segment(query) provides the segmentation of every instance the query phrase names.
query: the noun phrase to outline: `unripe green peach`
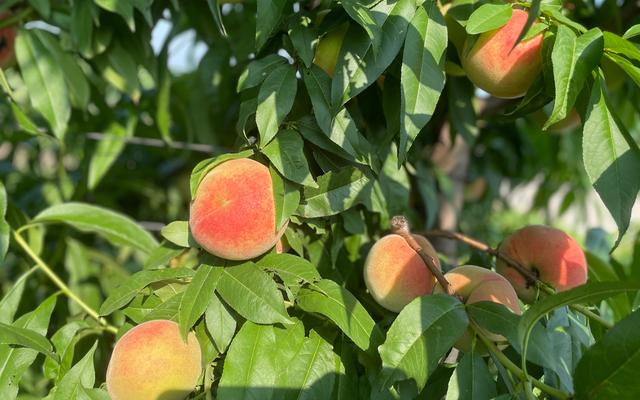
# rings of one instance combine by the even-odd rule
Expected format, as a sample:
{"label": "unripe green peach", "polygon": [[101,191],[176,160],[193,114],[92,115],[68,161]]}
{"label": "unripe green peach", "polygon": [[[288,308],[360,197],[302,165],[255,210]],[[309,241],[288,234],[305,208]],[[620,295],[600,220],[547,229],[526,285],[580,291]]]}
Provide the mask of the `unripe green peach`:
{"label": "unripe green peach", "polygon": [[320,39],[316,47],[315,52],[314,63],[325,71],[329,76],[333,76],[341,48],[344,37],[349,26],[348,24],[344,24],[327,33],[325,36]]}
{"label": "unripe green peach", "polygon": [[178,324],[168,320],[153,320],[141,324],[131,329],[118,340],[111,356],[106,375],[107,390],[112,400],[181,400],[194,390],[202,370],[201,350],[198,340],[192,332],[188,334],[187,343],[182,339]]}
{"label": "unripe green peach", "polygon": [[[417,297],[430,294],[436,279],[420,256],[407,243],[402,237],[396,234],[390,234],[377,241],[370,250],[366,259],[364,267],[364,278],[366,286],[374,299],[382,306],[394,312],[400,312],[409,303]],[[426,253],[433,258],[438,268],[441,267],[435,250],[426,238],[419,235],[412,235]]]}
{"label": "unripe green peach", "polygon": [[[517,295],[513,287],[504,277],[497,273],[481,267],[470,265],[465,265],[453,269],[444,275],[447,280],[451,285],[455,294],[460,297],[465,304],[470,304],[483,301],[488,301],[504,305],[506,307],[516,314],[521,315],[521,310]],[[472,346],[473,331],[469,328],[462,338],[456,342],[455,347],[460,350],[466,352],[470,351]],[[506,339],[502,336],[494,334],[488,334],[487,337],[490,341],[501,342]],[[434,288],[433,294],[446,293],[438,282]],[[476,343],[476,350],[481,354],[486,353],[486,348],[480,343]]]}
{"label": "unripe green peach", "polygon": [[[499,251],[529,270],[540,279],[560,291],[564,291],[583,284],[587,282],[587,267],[585,255],[578,243],[571,237],[561,230],[551,227],[539,225],[533,225],[520,229],[509,236],[499,245]],[[509,280],[522,300],[529,303],[535,301],[537,293],[536,286],[528,286],[524,277],[515,269],[499,258],[495,269]]]}
{"label": "unripe green peach", "polygon": [[528,15],[526,11],[514,9],[511,19],[503,26],[495,30],[480,34],[474,43],[467,39],[462,56],[462,65],[469,78],[475,85],[496,97],[505,98],[515,98],[523,96],[541,71],[542,61],[542,34],[538,34],[533,37],[514,46],[526,22]]}
{"label": "unripe green peach", "polygon": [[[14,58],[15,40],[17,29],[15,25],[13,25],[0,29],[0,68],[4,68],[8,66],[13,62]],[[0,14],[0,21],[10,17],[10,13],[4,13]]]}
{"label": "unripe green peach", "polygon": [[226,161],[212,169],[204,178],[200,184],[190,210],[189,224],[193,238],[209,253],[228,260],[246,260],[254,258],[266,252],[274,246],[287,226],[276,227],[275,204],[272,181],[269,169],[259,162],[247,158]]}

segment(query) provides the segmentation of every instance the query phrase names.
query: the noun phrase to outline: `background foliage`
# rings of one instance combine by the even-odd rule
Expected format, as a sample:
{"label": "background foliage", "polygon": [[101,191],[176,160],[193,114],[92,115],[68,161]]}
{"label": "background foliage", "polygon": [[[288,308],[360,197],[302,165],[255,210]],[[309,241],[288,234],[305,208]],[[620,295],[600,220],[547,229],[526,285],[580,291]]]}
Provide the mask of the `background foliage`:
{"label": "background foliage", "polygon": [[[477,92],[461,71],[451,20],[474,35],[501,26],[512,5],[489,6],[470,0],[455,0],[445,19],[435,1],[394,0],[293,2],[286,0],[209,1],[5,0],[0,7],[13,13],[0,26],[17,23],[16,62],[1,72],[0,218],[0,399],[108,398],[102,385],[114,338],[141,321],[162,318],[177,320],[184,330],[195,329],[208,365],[194,398],[505,398],[543,395],[532,379],[577,398],[638,398],[639,313],[640,243],[630,216],[640,188],[640,62],[638,5],[633,1],[586,1],[517,3],[542,19],[545,38],[544,72],[523,99],[499,100]],[[391,215],[407,214],[415,232],[438,227],[459,230],[495,246],[510,231],[531,222],[564,227],[586,244],[590,284],[532,306],[521,318],[487,303],[466,308],[454,298],[436,296],[417,299],[397,316],[379,307],[365,290],[361,271],[368,249],[388,228]],[[291,250],[228,268],[192,246],[186,222],[190,200],[203,174],[223,159],[252,156],[270,165],[279,200],[278,217],[291,220],[285,235]],[[465,354],[457,360],[441,360],[471,320],[506,337],[510,343],[502,358]],[[312,62],[319,37],[348,22],[348,28],[332,79]],[[445,240],[435,242],[447,268],[468,262],[490,267],[494,261],[484,254]],[[584,123],[569,132],[554,134],[542,130],[565,117],[575,107]],[[614,328],[608,329],[565,307],[574,303],[589,303]],[[186,45],[199,55],[196,60],[177,52]],[[524,377],[503,366],[510,362],[530,374]]]}

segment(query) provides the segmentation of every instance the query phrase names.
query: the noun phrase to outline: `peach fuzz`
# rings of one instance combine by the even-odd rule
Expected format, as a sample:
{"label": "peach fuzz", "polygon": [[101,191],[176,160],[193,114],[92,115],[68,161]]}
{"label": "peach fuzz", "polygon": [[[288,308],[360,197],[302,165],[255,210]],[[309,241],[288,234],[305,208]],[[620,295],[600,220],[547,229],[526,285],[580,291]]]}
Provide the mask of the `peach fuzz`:
{"label": "peach fuzz", "polygon": [[190,331],[186,343],[181,337],[178,324],[168,320],[154,320],[140,324],[127,332],[117,341],[108,366],[106,377],[107,390],[112,400],[181,400],[194,390],[202,370],[201,348],[194,334]]}
{"label": "peach fuzz", "polygon": [[[559,291],[564,291],[583,284],[587,282],[587,265],[585,255],[577,242],[563,231],[551,227],[539,225],[533,225],[520,229],[509,236],[499,245],[499,251],[531,271],[541,280],[554,287]],[[537,293],[536,286],[527,286],[526,280],[518,271],[499,259],[495,269],[509,280],[522,300],[529,303],[535,301]]]}
{"label": "peach fuzz", "polygon": [[503,26],[495,30],[480,34],[474,44],[467,40],[461,61],[463,67],[469,78],[475,85],[496,97],[505,98],[515,98],[523,96],[541,71],[542,61],[542,48],[543,36],[539,34],[514,46],[526,22],[528,15],[526,11],[514,9],[510,20]]}
{"label": "peach fuzz", "polygon": [[[396,234],[389,234],[376,242],[370,250],[366,259],[364,267],[364,280],[369,291],[378,304],[393,312],[400,312],[409,303],[417,297],[430,294],[436,279],[422,259],[406,242],[402,237]],[[440,269],[440,264],[435,250],[426,238],[419,235],[412,235],[428,255],[432,256]]]}
{"label": "peach fuzz", "polygon": [[266,252],[273,247],[281,236],[287,224],[282,227],[276,227],[275,214],[275,204],[271,176],[268,168],[259,162],[247,158],[226,161],[212,169],[201,182],[191,206],[189,224],[193,238],[209,253],[228,260],[246,260],[254,258]]}
{"label": "peach fuzz", "polygon": [[[514,289],[511,285],[504,277],[497,273],[481,267],[470,265],[465,265],[453,269],[444,275],[447,280],[451,285],[456,295],[460,297],[465,304],[471,304],[483,301],[489,301],[503,305],[516,314],[521,315],[521,310],[517,295]],[[471,349],[473,331],[469,328],[460,340],[455,344],[455,348],[468,353]],[[489,340],[497,342],[504,341],[504,337],[494,334],[487,335]],[[440,284],[436,284],[433,291],[434,294],[446,293]],[[486,352],[485,347],[479,343],[477,345],[478,352],[482,354]]]}

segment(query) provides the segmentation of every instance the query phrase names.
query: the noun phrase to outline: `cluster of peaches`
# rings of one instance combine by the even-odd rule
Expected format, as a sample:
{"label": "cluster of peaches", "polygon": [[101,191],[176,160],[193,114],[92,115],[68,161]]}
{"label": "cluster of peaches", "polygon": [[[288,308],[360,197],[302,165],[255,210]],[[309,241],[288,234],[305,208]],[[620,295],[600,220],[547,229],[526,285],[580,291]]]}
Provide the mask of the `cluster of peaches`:
{"label": "cluster of peaches", "polygon": [[[245,158],[226,161],[216,166],[203,177],[191,207],[189,224],[192,235],[199,245],[209,253],[228,260],[248,260],[259,256],[272,249],[287,226],[276,226],[274,197],[271,176],[267,167],[254,160]],[[130,330],[116,343],[107,372],[107,388],[113,400],[136,399],[151,399],[180,400],[193,390],[202,371],[200,346],[194,334],[190,333],[186,342],[181,338],[178,325],[174,321],[157,320],[143,323]],[[444,292],[423,260],[401,235],[389,234],[376,242],[370,250],[364,265],[364,280],[371,295],[379,304],[391,311],[398,312],[416,297]],[[516,232],[503,241],[498,250],[527,268],[541,280],[561,291],[585,283],[587,276],[585,256],[577,243],[562,231],[544,226],[528,226]],[[537,295],[535,287],[529,287],[523,276],[504,262],[498,261],[495,272],[481,267],[468,265],[455,268],[444,275],[455,295],[467,304],[482,301],[490,301],[503,304],[516,314],[521,312],[518,296],[525,302],[534,301]],[[437,254],[427,239],[415,234],[415,240],[440,268]],[[455,345],[462,350],[468,350],[472,337],[468,334]]]}

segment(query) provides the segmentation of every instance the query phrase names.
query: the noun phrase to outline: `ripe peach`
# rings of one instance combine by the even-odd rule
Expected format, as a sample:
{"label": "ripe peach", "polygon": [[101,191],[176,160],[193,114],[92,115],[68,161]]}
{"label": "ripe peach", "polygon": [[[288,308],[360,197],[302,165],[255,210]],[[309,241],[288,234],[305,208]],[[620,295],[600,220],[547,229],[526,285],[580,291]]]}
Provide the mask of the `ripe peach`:
{"label": "ripe peach", "polygon": [[[541,280],[553,286],[559,291],[564,291],[583,284],[587,282],[587,266],[585,256],[581,248],[577,242],[563,231],[551,227],[539,225],[533,225],[522,228],[509,236],[499,245],[499,251],[531,271]],[[522,300],[529,303],[535,301],[537,292],[534,286],[528,286],[524,277],[516,270],[498,258],[496,270],[509,280]]]}
{"label": "ripe peach", "polygon": [[333,76],[341,48],[344,36],[348,28],[349,24],[343,24],[326,34],[318,43],[315,50],[315,56],[313,62],[325,71],[329,76]]}
{"label": "ripe peach", "polygon": [[496,97],[505,98],[516,98],[524,95],[541,70],[542,62],[542,34],[539,34],[528,40],[524,41],[513,47],[526,22],[528,14],[524,10],[514,9],[511,19],[503,26],[495,30],[480,34],[476,41],[472,43],[467,39],[462,56],[462,65],[470,80],[480,88]]}
{"label": "ripe peach", "polygon": [[247,158],[226,161],[212,169],[201,182],[191,207],[189,224],[193,238],[208,252],[222,258],[230,260],[245,260],[254,258],[266,252],[274,246],[286,228],[287,223],[282,227],[276,227],[275,214],[275,204],[271,176],[268,168],[259,162]]}
{"label": "ripe peach", "polygon": [[[14,46],[17,29],[16,26],[7,26],[7,27],[0,29],[0,67],[3,68],[7,67],[14,59]],[[0,17],[0,21],[6,19],[11,15],[8,13],[3,13]]]}
{"label": "ripe peach", "polygon": [[177,322],[166,320],[153,320],[141,324],[131,329],[118,340],[113,351],[108,367],[106,377],[107,390],[112,400],[158,400],[181,400],[194,390],[202,370],[201,350],[198,340],[192,332],[188,335],[187,343],[182,339]]}
{"label": "ripe peach", "polygon": [[[364,278],[366,286],[374,299],[382,306],[394,312],[399,312],[410,302],[417,297],[430,294],[435,282],[435,278],[420,256],[412,249],[400,235],[394,234],[389,234],[376,242],[370,250],[366,259],[364,267]],[[426,238],[419,235],[412,235],[428,255],[432,256],[438,268],[441,267],[435,250]]]}
{"label": "ripe peach", "polygon": [[[464,304],[470,304],[483,301],[487,301],[502,304],[516,314],[521,315],[521,310],[517,295],[514,289],[511,285],[504,277],[497,273],[481,267],[470,265],[465,265],[453,269],[444,275],[448,282],[451,284],[455,294],[461,297]],[[473,332],[470,328],[465,334],[454,346],[458,349],[465,352],[470,351],[473,337]],[[493,341],[505,341],[504,337],[489,333],[488,338]],[[433,294],[446,293],[438,282],[433,289]],[[479,353],[483,353],[487,351],[482,344],[477,342],[476,347]]]}

